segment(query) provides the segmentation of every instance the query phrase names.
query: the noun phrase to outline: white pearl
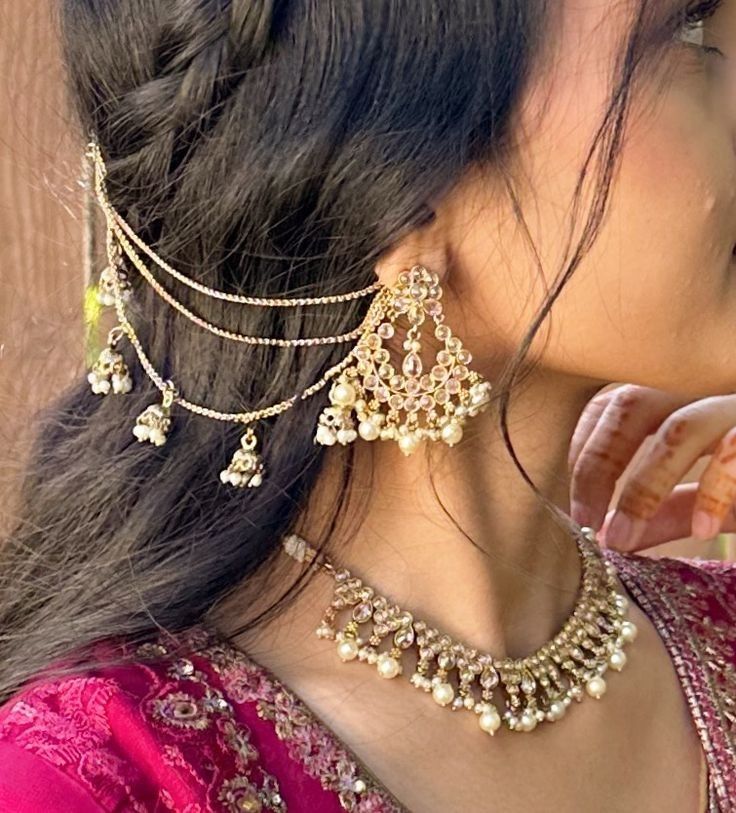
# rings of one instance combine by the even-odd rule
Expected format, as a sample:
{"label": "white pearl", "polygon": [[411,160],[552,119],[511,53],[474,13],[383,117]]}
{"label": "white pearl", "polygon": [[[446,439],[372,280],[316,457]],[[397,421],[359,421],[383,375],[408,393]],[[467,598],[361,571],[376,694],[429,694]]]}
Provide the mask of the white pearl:
{"label": "white pearl", "polygon": [[315,439],[319,444],[330,446],[335,444],[337,439],[335,433],[328,427],[323,425],[319,425],[316,432]]}
{"label": "white pearl", "polygon": [[249,487],[257,487],[261,485],[263,479],[261,473],[255,473],[249,481]]}
{"label": "white pearl", "polygon": [[433,698],[439,705],[444,706],[451,702],[454,696],[454,690],[451,684],[444,682],[435,685],[432,691]]}
{"label": "white pearl", "polygon": [[359,423],[358,432],[362,438],[369,441],[377,439],[380,433],[380,429],[374,421],[370,420],[366,420]]}
{"label": "white pearl", "polygon": [[479,724],[481,729],[492,735],[497,731],[501,724],[501,720],[500,716],[494,707],[488,706],[484,712],[479,715]]}
{"label": "white pearl", "polygon": [[337,440],[340,444],[345,445],[352,442],[357,438],[357,432],[353,429],[340,429],[337,433]]}
{"label": "white pearl", "polygon": [[330,393],[331,401],[342,406],[350,406],[354,404],[357,396],[357,394],[353,386],[347,383],[337,383],[332,389]]}
{"label": "white pearl", "polygon": [[553,701],[550,706],[548,714],[549,719],[554,720],[558,720],[563,717],[566,711],[566,707],[564,703],[559,701]]}
{"label": "white pearl", "polygon": [[130,392],[132,388],[132,382],[128,375],[122,376],[114,374],[112,378],[112,385],[114,393],[123,394]]}
{"label": "white pearl", "polygon": [[637,636],[638,630],[635,624],[629,621],[626,621],[621,624],[620,633],[621,637],[627,642],[633,642]]}
{"label": "white pearl", "polygon": [[166,440],[165,434],[159,429],[153,428],[150,433],[150,439],[153,444],[157,446],[160,446],[164,444]]}
{"label": "white pearl", "polygon": [[442,440],[451,446],[457,444],[462,438],[463,434],[463,430],[460,424],[454,421],[451,421],[442,427],[441,434]]}
{"label": "white pearl", "polygon": [[148,427],[144,425],[137,425],[132,429],[133,433],[139,441],[144,441],[149,439],[150,431]]}
{"label": "white pearl", "polygon": [[416,451],[419,445],[420,439],[414,434],[401,435],[398,441],[399,448],[406,456]]}
{"label": "white pearl", "polygon": [[228,471],[229,470],[225,469],[220,472],[220,479],[223,484],[227,484],[229,481],[230,476]]}
{"label": "white pearl", "polygon": [[359,648],[355,640],[351,639],[347,639],[340,642],[337,647],[337,652],[342,661],[348,661],[357,657]]}
{"label": "white pearl", "polygon": [[601,697],[605,692],[607,687],[604,678],[597,676],[590,679],[586,684],[586,690],[589,695],[597,699]]}
{"label": "white pearl", "polygon": [[616,648],[610,655],[608,661],[611,668],[619,672],[625,665],[627,661],[627,657],[624,651]]}
{"label": "white pearl", "polygon": [[526,711],[522,713],[520,720],[520,726],[523,731],[532,731],[537,725],[537,721],[535,716],[531,713]]}
{"label": "white pearl", "polygon": [[381,653],[377,660],[377,670],[381,676],[388,679],[395,677],[399,674],[400,668],[399,662],[387,653]]}

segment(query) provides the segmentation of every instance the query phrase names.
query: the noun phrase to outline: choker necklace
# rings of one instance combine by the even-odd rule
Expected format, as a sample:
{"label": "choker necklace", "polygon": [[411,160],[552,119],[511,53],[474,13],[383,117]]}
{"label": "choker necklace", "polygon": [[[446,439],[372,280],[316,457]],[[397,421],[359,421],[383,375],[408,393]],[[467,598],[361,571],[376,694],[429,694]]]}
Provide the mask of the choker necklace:
{"label": "choker necklace", "polygon": [[[622,646],[635,640],[638,628],[626,616],[630,601],[616,589],[615,567],[604,559],[593,529],[585,526],[576,540],[582,563],[582,584],[572,613],[554,637],[530,655],[519,659],[498,659],[452,639],[379,594],[345,568],[336,569],[324,555],[320,560],[317,551],[295,533],[282,538],[283,549],[293,558],[331,575],[336,581],[333,598],[316,631],[318,637],[337,641],[337,654],[344,663],[356,659],[375,665],[380,676],[390,679],[403,674],[402,653],[415,647],[418,661],[409,683],[430,694],[440,706],[471,711],[478,716],[479,727],[492,736],[504,722],[511,731],[530,732],[540,723],[561,720],[573,700],[580,702],[585,695],[598,699],[606,692],[605,672],[610,668],[619,672],[628,661]],[[340,629],[335,622],[340,612],[349,612],[350,617]],[[390,650],[378,651],[382,641],[390,636]],[[372,625],[371,631],[360,635],[363,625]],[[494,694],[500,696],[501,702],[494,702]]]}

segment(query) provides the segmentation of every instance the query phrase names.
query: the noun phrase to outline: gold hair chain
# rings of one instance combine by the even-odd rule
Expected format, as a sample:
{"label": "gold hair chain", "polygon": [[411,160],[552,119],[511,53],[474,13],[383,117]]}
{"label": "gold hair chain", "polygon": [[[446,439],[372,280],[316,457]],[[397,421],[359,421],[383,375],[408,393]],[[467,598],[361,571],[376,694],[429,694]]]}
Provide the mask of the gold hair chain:
{"label": "gold hair chain", "polygon": [[[134,382],[117,343],[126,335],[148,377],[162,394],[162,402],[148,406],[137,418],[132,432],[140,440],[163,446],[172,427],[171,407],[176,404],[200,416],[247,426],[228,467],[220,471],[221,482],[240,487],[261,485],[265,470],[251,423],[283,413],[301,399],[306,399],[337,378],[329,392],[330,404],[322,410],[313,440],[320,445],[345,445],[356,440],[395,440],[404,455],[414,453],[424,439],[454,445],[462,439],[464,422],[488,407],[491,384],[468,366],[473,357],[445,323],[438,275],[419,265],[401,273],[393,287],[377,282],[356,291],[312,297],[256,297],[229,293],[199,283],[173,268],[140,238],[109,201],[105,184],[107,171],[98,142],[91,139],[84,154],[93,167],[93,190],[87,185],[89,196],[93,192],[105,216],[107,263],[98,280],[98,301],[115,309],[119,323],[108,333],[107,344],[87,376],[93,392],[101,395],[130,393]],[[359,340],[344,358],[303,391],[277,403],[247,412],[225,412],[184,398],[173,381],[160,375],[151,361],[126,314],[125,304],[133,293],[123,259],[127,259],[159,297],[194,324],[219,337],[252,345],[293,346],[317,346]],[[350,331],[333,336],[288,338],[244,335],[213,324],[194,313],[158,282],[135,247],[165,273],[198,293],[232,303],[283,308],[351,301],[370,294],[374,296],[360,325]],[[444,343],[426,371],[421,356],[421,326],[428,318],[434,322],[434,338]],[[403,348],[406,352],[400,369],[393,366],[385,343],[395,335],[398,319],[407,318],[409,326]]]}

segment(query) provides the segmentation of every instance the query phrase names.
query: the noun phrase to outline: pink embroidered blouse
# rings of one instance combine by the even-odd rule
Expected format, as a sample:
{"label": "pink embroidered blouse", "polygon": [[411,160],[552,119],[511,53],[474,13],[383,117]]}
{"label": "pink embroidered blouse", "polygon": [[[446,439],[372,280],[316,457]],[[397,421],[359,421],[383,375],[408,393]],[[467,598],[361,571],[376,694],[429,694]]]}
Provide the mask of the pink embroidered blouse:
{"label": "pink embroidered blouse", "polygon": [[[31,682],[0,709],[0,811],[16,813],[97,813],[101,811],[205,813],[212,811],[272,811],[296,813],[329,813],[343,810],[376,813],[407,811],[294,693],[266,669],[199,627],[181,635],[188,650],[174,654],[161,642],[139,646],[133,663]],[[670,654],[701,741],[705,765],[703,811],[736,811],[736,563],[678,558],[653,558],[607,551],[629,593],[654,624]]]}

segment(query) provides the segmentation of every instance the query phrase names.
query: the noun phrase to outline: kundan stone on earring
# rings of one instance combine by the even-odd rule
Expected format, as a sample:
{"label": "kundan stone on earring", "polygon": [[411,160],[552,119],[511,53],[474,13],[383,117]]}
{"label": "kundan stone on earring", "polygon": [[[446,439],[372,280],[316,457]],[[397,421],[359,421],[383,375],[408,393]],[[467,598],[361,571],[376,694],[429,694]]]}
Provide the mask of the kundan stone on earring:
{"label": "kundan stone on earring", "polygon": [[[395,440],[404,455],[414,453],[425,438],[452,446],[460,442],[466,420],[484,410],[489,405],[491,384],[469,367],[472,357],[461,341],[444,322],[442,291],[437,274],[419,265],[400,273],[395,285],[386,288],[385,301],[352,352],[355,361],[340,374],[329,391],[330,405],[324,408],[319,417],[314,442],[326,445],[347,444],[360,437],[366,440]],[[434,338],[443,343],[432,361],[425,364],[422,358],[421,330],[427,320],[432,320]],[[405,318],[409,325],[402,347],[405,355],[398,366],[393,364],[387,343],[396,335],[399,318]]]}

